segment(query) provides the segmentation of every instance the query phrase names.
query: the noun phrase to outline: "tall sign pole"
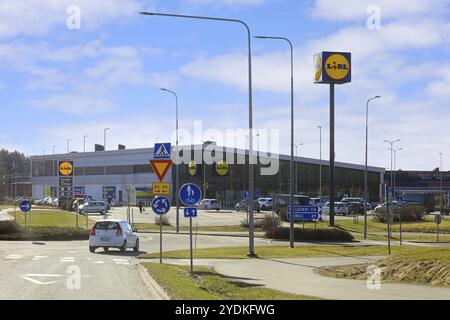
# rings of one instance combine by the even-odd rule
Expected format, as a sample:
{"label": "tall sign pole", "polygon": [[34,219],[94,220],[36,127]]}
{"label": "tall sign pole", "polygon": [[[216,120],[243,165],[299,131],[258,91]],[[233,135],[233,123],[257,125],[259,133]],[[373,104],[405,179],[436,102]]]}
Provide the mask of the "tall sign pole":
{"label": "tall sign pole", "polygon": [[334,202],[336,193],[335,186],[335,84],[342,84],[351,82],[351,53],[341,52],[322,52],[314,55],[314,68],[315,66],[314,82],[320,84],[330,84],[330,152],[329,171],[330,177],[329,181],[330,199],[330,209],[329,216],[330,226],[334,226],[335,222]]}

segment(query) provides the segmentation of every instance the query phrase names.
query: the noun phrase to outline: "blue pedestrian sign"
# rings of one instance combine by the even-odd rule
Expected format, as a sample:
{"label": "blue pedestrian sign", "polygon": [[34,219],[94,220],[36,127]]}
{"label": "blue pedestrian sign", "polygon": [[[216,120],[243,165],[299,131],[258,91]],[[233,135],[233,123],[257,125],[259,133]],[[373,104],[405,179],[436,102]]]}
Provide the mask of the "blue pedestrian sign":
{"label": "blue pedestrian sign", "polygon": [[245,191],[243,195],[244,200],[247,201],[249,200],[250,194],[248,191]]}
{"label": "blue pedestrian sign", "polygon": [[24,212],[28,212],[30,211],[32,206],[30,201],[26,200],[23,200],[20,204],[20,210]]}
{"label": "blue pedestrian sign", "polygon": [[168,213],[170,209],[170,202],[168,198],[167,197],[159,196],[160,197],[155,197],[152,202],[152,211],[158,215],[163,215]]}
{"label": "blue pedestrian sign", "polygon": [[193,218],[197,217],[197,208],[184,208],[184,217],[187,218]]}
{"label": "blue pedestrian sign", "polygon": [[[296,205],[298,206],[294,206],[294,211],[293,220],[298,221],[311,221],[319,219],[319,218],[321,214],[321,209],[317,206],[304,206]],[[291,217],[291,208],[292,207],[288,206],[288,212],[287,217],[289,221]]]}
{"label": "blue pedestrian sign", "polygon": [[191,183],[186,183],[180,188],[179,193],[179,198],[182,203],[187,206],[190,206],[195,205],[201,200],[202,194],[200,187],[195,184]]}
{"label": "blue pedestrian sign", "polygon": [[156,143],[154,146],[154,150],[153,159],[158,159],[162,160],[163,159],[167,160],[171,158],[171,143]]}

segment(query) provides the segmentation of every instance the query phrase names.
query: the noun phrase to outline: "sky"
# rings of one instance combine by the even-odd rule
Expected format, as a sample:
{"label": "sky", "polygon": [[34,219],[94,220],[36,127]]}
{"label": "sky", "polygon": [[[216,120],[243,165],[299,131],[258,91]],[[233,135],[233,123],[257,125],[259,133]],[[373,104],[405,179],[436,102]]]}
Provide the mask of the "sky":
{"label": "sky", "polygon": [[[174,141],[175,117],[175,100],[171,94],[161,91],[161,86],[178,93],[180,129],[193,134],[195,123],[203,125],[202,135],[193,137],[191,143],[212,140],[224,143],[217,134],[226,130],[248,128],[247,35],[241,24],[138,15],[140,11],[147,11],[241,19],[249,25],[253,35],[287,36],[294,44],[295,136],[299,156],[319,158],[319,125],[322,126],[322,157],[329,158],[329,89],[327,85],[313,83],[313,55],[321,51],[347,51],[352,53],[352,83],[336,86],[336,161],[363,164],[365,153],[365,109],[367,99],[377,95],[383,96],[371,102],[369,108],[369,165],[390,168],[390,152],[384,140],[400,140],[394,147],[403,149],[397,152],[396,167],[405,170],[432,170],[440,165],[439,152],[443,152],[443,170],[450,170],[450,115],[446,112],[450,95],[450,0],[173,0],[169,1],[113,0],[0,0],[0,93],[1,105],[0,148],[21,151],[28,155],[51,154],[54,144],[56,153],[66,153],[66,141],[71,138],[70,151],[83,151],[83,136],[87,135],[87,151],[92,151],[95,143],[103,144],[103,129],[108,127],[107,149],[116,149],[119,142],[129,148],[152,147],[155,142]],[[252,39],[253,73],[253,112],[255,129],[278,131],[278,152],[290,153],[290,53],[286,42]],[[263,132],[255,142],[258,149],[275,151],[265,144]]]}

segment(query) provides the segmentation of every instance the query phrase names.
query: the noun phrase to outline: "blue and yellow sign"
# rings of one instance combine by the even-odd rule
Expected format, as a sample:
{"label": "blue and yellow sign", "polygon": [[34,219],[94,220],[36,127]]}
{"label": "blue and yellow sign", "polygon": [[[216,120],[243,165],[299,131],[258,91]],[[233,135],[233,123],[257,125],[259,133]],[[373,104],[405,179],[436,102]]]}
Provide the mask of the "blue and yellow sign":
{"label": "blue and yellow sign", "polygon": [[314,55],[314,83],[337,84],[341,84],[351,82],[351,53],[339,52],[322,52]]}

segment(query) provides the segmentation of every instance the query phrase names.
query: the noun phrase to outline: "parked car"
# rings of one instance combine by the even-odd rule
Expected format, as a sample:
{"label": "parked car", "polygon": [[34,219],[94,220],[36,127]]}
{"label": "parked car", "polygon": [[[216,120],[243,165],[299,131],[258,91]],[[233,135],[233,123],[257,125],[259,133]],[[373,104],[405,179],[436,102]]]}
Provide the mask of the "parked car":
{"label": "parked car", "polygon": [[82,214],[91,213],[100,213],[101,215],[105,215],[108,211],[106,203],[103,201],[88,201],[90,202],[86,202],[78,207],[78,213]]}
{"label": "parked car", "polygon": [[314,204],[320,207],[322,207],[323,204],[320,198],[311,198],[311,199],[313,203]]}
{"label": "parked car", "polygon": [[[241,211],[245,211],[248,212],[248,201],[246,200],[242,200],[236,204],[235,208],[237,212]],[[258,212],[258,214],[261,210],[260,206],[258,202],[259,201],[254,200],[254,205],[253,207],[254,211]]]}
{"label": "parked car", "polygon": [[139,251],[139,238],[136,232],[126,220],[104,220],[96,223],[91,230],[89,240],[89,249],[91,253],[94,253],[96,249],[102,247],[106,252],[111,248],[116,248],[120,249],[122,253],[125,253],[128,248],[132,248],[135,252]]}
{"label": "parked car", "polygon": [[[335,202],[334,205],[334,213],[338,215],[338,214],[345,215],[343,216],[350,214],[351,211],[350,211],[348,206],[347,203],[341,202]],[[329,215],[330,211],[330,203],[328,202],[322,206],[322,214],[325,215]]]}
{"label": "parked car", "polygon": [[[345,198],[340,201],[349,204],[351,207],[352,211],[355,210],[359,211],[361,214],[364,210],[364,199],[360,198]],[[371,210],[372,208],[371,204],[368,202],[366,202],[366,206],[367,210]]]}
{"label": "parked car", "polygon": [[222,208],[220,202],[216,199],[205,199],[201,200],[198,206],[198,209],[209,210],[215,210],[219,211]]}
{"label": "parked car", "polygon": [[79,207],[85,203],[84,199],[80,198],[79,199],[75,199],[72,205],[72,209],[78,213],[80,213],[79,211]]}
{"label": "parked car", "polygon": [[273,208],[272,198],[264,197],[266,198],[261,198],[257,199],[258,204],[259,203],[261,210],[272,210]]}

